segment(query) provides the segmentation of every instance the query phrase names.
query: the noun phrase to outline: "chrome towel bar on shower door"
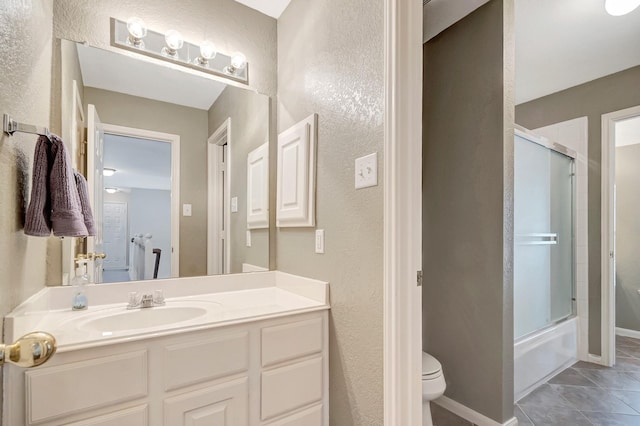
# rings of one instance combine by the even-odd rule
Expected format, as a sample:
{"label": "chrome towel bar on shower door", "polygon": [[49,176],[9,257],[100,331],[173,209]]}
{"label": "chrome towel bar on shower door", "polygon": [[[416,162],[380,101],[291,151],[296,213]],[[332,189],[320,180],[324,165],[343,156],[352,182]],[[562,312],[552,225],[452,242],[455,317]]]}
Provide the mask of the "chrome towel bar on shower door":
{"label": "chrome towel bar on shower door", "polygon": [[515,243],[521,245],[554,245],[558,243],[558,237],[557,233],[529,233],[525,234],[515,234]]}

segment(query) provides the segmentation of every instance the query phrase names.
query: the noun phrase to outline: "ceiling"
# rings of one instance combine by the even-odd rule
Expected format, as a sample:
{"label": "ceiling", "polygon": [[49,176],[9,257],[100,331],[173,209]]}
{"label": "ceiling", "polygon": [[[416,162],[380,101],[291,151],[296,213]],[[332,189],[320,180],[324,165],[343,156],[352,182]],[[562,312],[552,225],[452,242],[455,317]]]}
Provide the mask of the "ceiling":
{"label": "ceiling", "polygon": [[615,17],[607,14],[604,8],[604,0],[515,0],[516,54],[516,104],[524,102],[566,89],[640,64],[640,8],[625,16]]}
{"label": "ceiling", "polygon": [[151,189],[171,191],[171,144],[163,142],[109,134],[104,135],[104,167],[116,169],[114,176],[104,177],[104,187]]}
{"label": "ceiling", "polygon": [[160,65],[145,57],[138,55],[134,57],[124,54],[120,54],[76,43],[83,80],[85,87],[92,87],[180,105],[207,111],[227,85],[185,70],[183,66],[178,69],[172,68],[170,64]]}
{"label": "ceiling", "polygon": [[282,13],[287,7],[291,0],[236,0],[236,1],[249,7],[259,11],[262,13],[272,17],[278,19]]}

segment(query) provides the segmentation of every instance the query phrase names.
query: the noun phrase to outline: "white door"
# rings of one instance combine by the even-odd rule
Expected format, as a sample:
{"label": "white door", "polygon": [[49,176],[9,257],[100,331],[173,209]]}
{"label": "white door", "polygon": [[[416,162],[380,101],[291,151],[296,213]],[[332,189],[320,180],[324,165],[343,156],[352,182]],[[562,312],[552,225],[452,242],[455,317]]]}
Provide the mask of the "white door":
{"label": "white door", "polygon": [[[104,253],[103,248],[103,160],[104,132],[101,126],[101,123],[94,105],[88,104],[87,149],[87,176],[90,200],[97,232],[95,237],[88,237],[87,242],[87,253],[91,253],[100,254]],[[89,260],[87,265],[90,282],[95,283],[102,283],[102,259]]]}
{"label": "white door", "polygon": [[105,202],[103,213],[103,243],[106,257],[103,262],[103,266],[104,270],[122,270],[127,269],[128,265],[127,252],[128,219],[127,208],[127,203],[121,202]]}

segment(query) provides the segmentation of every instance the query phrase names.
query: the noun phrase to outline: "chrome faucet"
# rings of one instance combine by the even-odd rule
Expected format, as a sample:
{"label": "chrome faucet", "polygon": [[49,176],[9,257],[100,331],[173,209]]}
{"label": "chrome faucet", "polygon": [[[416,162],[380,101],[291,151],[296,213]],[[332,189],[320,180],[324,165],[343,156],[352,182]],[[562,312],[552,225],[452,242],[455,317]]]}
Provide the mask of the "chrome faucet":
{"label": "chrome faucet", "polygon": [[137,292],[129,292],[129,301],[126,309],[135,309],[150,308],[156,306],[160,306],[165,305],[165,302],[162,290],[155,290],[154,294],[144,294],[139,297]]}

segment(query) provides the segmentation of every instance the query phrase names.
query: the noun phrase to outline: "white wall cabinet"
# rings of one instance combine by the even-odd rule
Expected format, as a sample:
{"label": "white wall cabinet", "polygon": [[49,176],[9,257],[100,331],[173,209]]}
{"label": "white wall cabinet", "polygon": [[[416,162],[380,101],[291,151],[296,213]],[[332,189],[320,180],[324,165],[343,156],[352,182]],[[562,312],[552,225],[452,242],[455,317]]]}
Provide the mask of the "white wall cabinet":
{"label": "white wall cabinet", "polygon": [[276,223],[278,227],[306,227],[315,226],[315,196],[317,124],[318,114],[314,114],[279,134],[277,150],[277,202]]}
{"label": "white wall cabinet", "polygon": [[316,312],[154,338],[58,353],[44,366],[29,370],[5,365],[4,383],[5,387],[4,425],[136,426],[328,426],[328,314],[325,310]]}

